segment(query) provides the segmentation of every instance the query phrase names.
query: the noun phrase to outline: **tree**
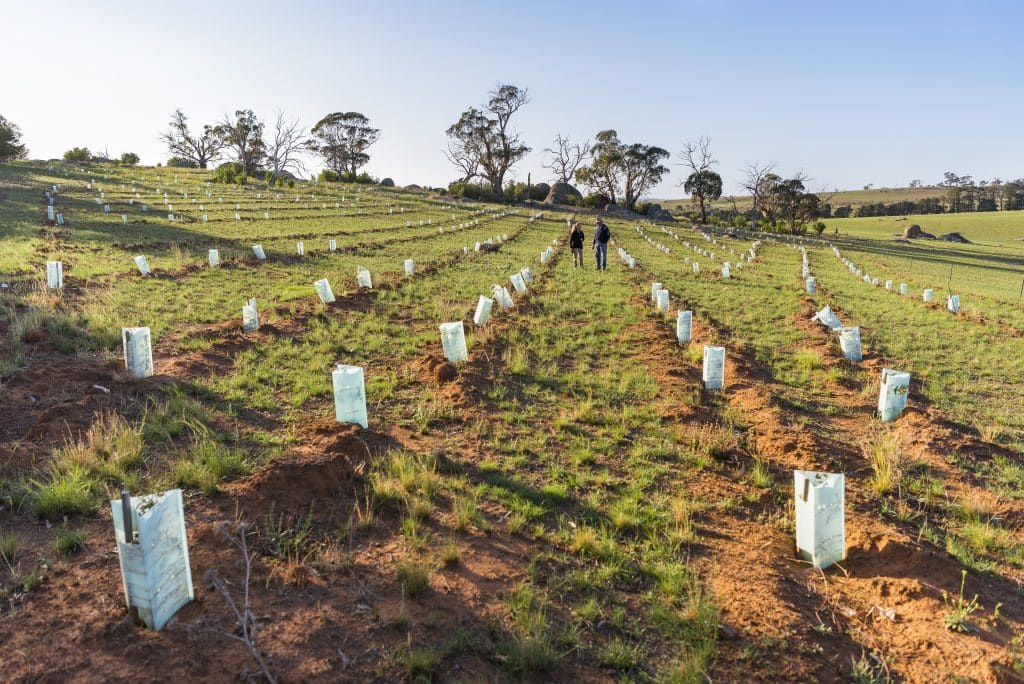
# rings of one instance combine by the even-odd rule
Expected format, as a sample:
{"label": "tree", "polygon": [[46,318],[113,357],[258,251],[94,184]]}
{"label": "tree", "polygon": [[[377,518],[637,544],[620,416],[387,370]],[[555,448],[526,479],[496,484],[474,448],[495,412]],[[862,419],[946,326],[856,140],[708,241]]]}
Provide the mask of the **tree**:
{"label": "tree", "polygon": [[690,174],[681,184],[686,192],[691,195],[691,200],[699,204],[702,223],[706,223],[706,203],[709,198],[705,191],[714,193],[715,181],[717,177],[717,195],[712,199],[717,199],[721,194],[721,177],[716,173],[707,174],[717,162],[710,151],[711,139],[705,136],[701,136],[694,140],[688,140],[683,143],[683,147],[678,155],[684,166],[690,169]]}
{"label": "tree", "polygon": [[122,154],[120,160],[120,164],[124,166],[133,166],[139,164],[140,158],[137,154],[130,152],[126,152]]}
{"label": "tree", "polygon": [[622,158],[624,146],[619,139],[615,130],[608,129],[599,132],[595,137],[595,141],[591,149],[591,161],[589,165],[578,168],[576,175],[577,180],[593,192],[607,197],[612,204],[616,203],[616,197],[622,177]]}
{"label": "tree", "polygon": [[226,145],[222,132],[218,126],[205,125],[201,134],[194,136],[190,133],[186,116],[179,108],[172,115],[168,130],[161,134],[160,139],[166,144],[173,158],[179,158],[191,161],[197,167],[206,169],[208,165],[217,159]]}
{"label": "tree", "polygon": [[699,205],[702,223],[707,224],[706,209],[706,203],[720,199],[722,192],[722,179],[719,174],[709,169],[692,173],[685,181],[683,186],[686,193],[691,195],[691,200]]}
{"label": "tree", "polygon": [[263,139],[264,124],[256,116],[252,110],[236,110],[234,122],[227,114],[217,129],[227,147],[231,148],[241,166],[243,176],[247,176],[252,172],[260,168],[265,154],[265,145]]}
{"label": "tree", "polygon": [[317,139],[311,143],[310,148],[325,158],[328,167],[340,176],[349,173],[354,176],[371,159],[365,151],[380,139],[380,130],[371,127],[369,118],[359,112],[335,112],[324,117],[311,128],[311,134]]}
{"label": "tree", "polygon": [[285,119],[283,111],[277,110],[271,137],[267,144],[266,159],[270,169],[267,179],[268,188],[286,171],[290,169],[300,172],[304,172],[305,168],[299,156],[308,146],[310,142],[298,120],[290,122]]}
{"label": "tree", "polygon": [[27,157],[27,148],[21,141],[21,132],[18,126],[1,115],[0,116],[0,164]]}
{"label": "tree", "polygon": [[744,175],[740,185],[751,195],[753,203],[751,220],[753,225],[755,225],[758,213],[761,209],[760,201],[766,178],[774,175],[774,162],[767,163],[751,162],[743,170]]}
{"label": "tree", "polygon": [[568,137],[563,137],[559,132],[556,136],[553,148],[545,148],[545,152],[551,155],[550,159],[541,166],[552,171],[555,175],[557,182],[570,183],[574,177],[577,169],[590,157],[590,143],[572,143]]}
{"label": "tree", "polygon": [[[645,193],[658,184],[670,169],[661,163],[670,156],[669,152],[663,148],[634,143],[623,149],[621,158],[624,180],[624,197],[625,205],[628,209],[633,210],[637,202]],[[719,196],[721,191],[719,187]]]}
{"label": "tree", "polygon": [[87,147],[75,147],[65,152],[63,156],[64,160],[74,162],[88,162],[92,160],[92,154]]}
{"label": "tree", "polygon": [[489,93],[489,100],[482,110],[472,107],[464,111],[457,122],[448,128],[446,133],[450,139],[448,159],[465,174],[468,169],[472,169],[487,181],[498,200],[503,198],[505,176],[512,167],[530,152],[530,148],[523,143],[520,134],[512,130],[510,125],[513,115],[529,102],[528,91],[509,84],[502,84]]}

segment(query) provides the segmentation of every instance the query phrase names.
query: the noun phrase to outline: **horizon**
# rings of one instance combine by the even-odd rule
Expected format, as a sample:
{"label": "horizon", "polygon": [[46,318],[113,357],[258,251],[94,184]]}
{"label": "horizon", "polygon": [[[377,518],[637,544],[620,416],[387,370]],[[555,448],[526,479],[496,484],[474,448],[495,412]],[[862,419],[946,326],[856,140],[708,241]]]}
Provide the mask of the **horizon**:
{"label": "horizon", "polygon": [[[671,151],[670,174],[647,197],[672,201],[683,198],[678,152],[684,140],[708,135],[726,195],[743,195],[737,181],[745,163],[775,161],[779,174],[807,173],[809,190],[904,187],[913,179],[934,186],[948,170],[986,180],[1024,177],[1017,119],[1024,97],[1012,84],[1020,81],[1024,54],[1012,29],[1024,18],[1024,7],[993,1],[976,10],[945,2],[895,8],[876,4],[849,9],[790,2],[787,13],[739,1],[708,7],[670,3],[642,3],[631,25],[643,26],[639,36],[615,42],[617,4],[521,5],[524,23],[495,31],[509,15],[498,8],[478,8],[463,22],[460,3],[398,3],[387,8],[307,2],[281,12],[266,1],[251,4],[245,17],[234,17],[230,8],[186,1],[173,12],[149,9],[144,17],[132,3],[114,1],[87,8],[64,2],[45,3],[42,11],[22,5],[8,8],[9,35],[0,51],[8,64],[31,53],[31,68],[11,71],[0,113],[20,127],[31,159],[53,159],[75,145],[109,153],[136,152],[145,166],[165,162],[170,155],[158,138],[177,107],[186,112],[193,130],[239,108],[251,108],[266,122],[278,108],[309,127],[330,111],[360,111],[383,133],[365,170],[377,178],[392,177],[396,183],[446,187],[458,174],[445,158],[446,130],[468,106],[479,105],[499,81],[529,89],[531,101],[512,121],[533,151],[513,169],[515,181],[551,182],[540,163],[556,132],[584,141],[606,127],[616,129],[623,141],[656,145]],[[324,166],[311,157],[306,177]],[[65,74],[69,64],[85,73]],[[1002,21],[988,25],[995,11]]]}

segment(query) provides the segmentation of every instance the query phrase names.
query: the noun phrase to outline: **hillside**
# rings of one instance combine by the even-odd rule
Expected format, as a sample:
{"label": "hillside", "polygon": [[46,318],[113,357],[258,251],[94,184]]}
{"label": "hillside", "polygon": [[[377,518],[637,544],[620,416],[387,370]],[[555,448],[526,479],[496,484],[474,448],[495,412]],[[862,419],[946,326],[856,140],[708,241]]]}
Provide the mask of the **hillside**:
{"label": "hillside", "polygon": [[[612,220],[607,271],[597,271],[588,241],[583,269],[574,269],[567,245],[569,211],[491,205],[372,185],[239,186],[211,183],[209,171],[21,162],[0,171],[0,337],[0,639],[4,680],[560,681],[1011,681],[1024,675],[1024,346],[1024,313],[1010,286],[1024,277],[1016,224],[975,223],[968,234],[977,245],[892,241],[898,223],[829,222],[827,241]],[[125,489],[136,495],[181,488],[195,597],[159,632],[136,625],[125,604],[110,503]],[[842,560],[819,570],[796,552],[797,470],[844,474]],[[911,372],[904,411],[891,423],[876,417],[884,368]],[[153,373],[133,379],[126,368],[122,328],[138,326],[151,331]],[[812,318],[827,305],[860,335],[862,358],[847,358],[837,335]],[[364,389],[336,395],[338,364],[363,368]],[[704,367],[710,346],[724,348],[721,388],[707,385]],[[440,325],[462,322],[467,357],[443,345]],[[497,286],[509,289],[513,306],[494,301],[486,322],[476,312]],[[47,288],[47,263],[60,261],[63,287]],[[692,328],[680,337],[679,312],[691,311]],[[352,406],[365,406],[367,426],[352,422]]]}

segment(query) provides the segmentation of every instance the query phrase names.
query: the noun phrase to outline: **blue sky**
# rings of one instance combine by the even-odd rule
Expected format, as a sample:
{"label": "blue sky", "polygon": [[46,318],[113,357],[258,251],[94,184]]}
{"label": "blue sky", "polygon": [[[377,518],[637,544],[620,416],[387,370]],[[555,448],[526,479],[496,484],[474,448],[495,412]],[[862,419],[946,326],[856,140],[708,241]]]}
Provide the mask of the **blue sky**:
{"label": "blue sky", "polygon": [[[456,175],[443,156],[446,129],[467,106],[480,103],[499,81],[529,88],[532,101],[515,123],[535,151],[515,170],[519,178],[545,179],[541,153],[558,131],[579,139],[613,127],[624,141],[652,144],[677,152],[686,138],[709,135],[728,192],[737,192],[740,170],[748,161],[775,161],[783,174],[804,170],[813,189],[905,185],[910,179],[937,182],[948,169],[986,179],[1024,176],[1024,2],[629,2],[246,2],[32,2],[0,0],[0,60],[6,67],[0,91],[0,113],[20,125],[33,158],[54,158],[73,145],[140,154],[145,164],[168,157],[157,137],[175,108],[181,107],[197,125],[239,108],[250,108],[268,120],[278,108],[310,125],[330,111],[361,111],[383,130],[367,170],[403,183],[444,185]],[[653,195],[676,198],[684,172],[672,157],[672,173]]]}

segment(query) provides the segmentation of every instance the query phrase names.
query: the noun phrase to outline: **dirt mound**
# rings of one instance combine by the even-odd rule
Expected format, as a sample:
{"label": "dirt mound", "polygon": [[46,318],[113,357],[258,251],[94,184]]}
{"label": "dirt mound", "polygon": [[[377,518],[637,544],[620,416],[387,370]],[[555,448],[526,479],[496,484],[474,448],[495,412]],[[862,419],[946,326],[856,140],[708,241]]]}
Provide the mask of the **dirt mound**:
{"label": "dirt mound", "polygon": [[0,416],[5,417],[0,426],[0,443],[12,445],[5,455],[3,467],[12,473],[39,464],[52,449],[80,436],[101,413],[112,411],[129,416],[142,415],[147,393],[157,390],[162,381],[152,378],[137,383],[127,379],[118,360],[99,356],[82,356],[77,358],[58,357],[35,360],[27,369],[2,382],[0,393]]}
{"label": "dirt mound", "polygon": [[921,238],[928,239],[934,239],[935,236],[922,230],[920,226],[916,224],[912,224],[904,229],[903,237],[907,239],[917,239]]}
{"label": "dirt mound", "polygon": [[295,514],[305,513],[313,504],[317,510],[326,512],[350,501],[354,483],[373,458],[398,445],[389,436],[360,429],[357,425],[339,423],[329,420],[315,424],[302,431],[296,445],[280,457],[273,460],[247,479],[225,488],[228,493],[238,498],[243,509],[266,510],[272,503],[277,511]]}
{"label": "dirt mound", "polygon": [[442,385],[449,382],[455,378],[457,374],[453,366],[446,361],[430,354],[425,354],[417,359],[413,365],[417,372],[418,376],[423,383]]}

